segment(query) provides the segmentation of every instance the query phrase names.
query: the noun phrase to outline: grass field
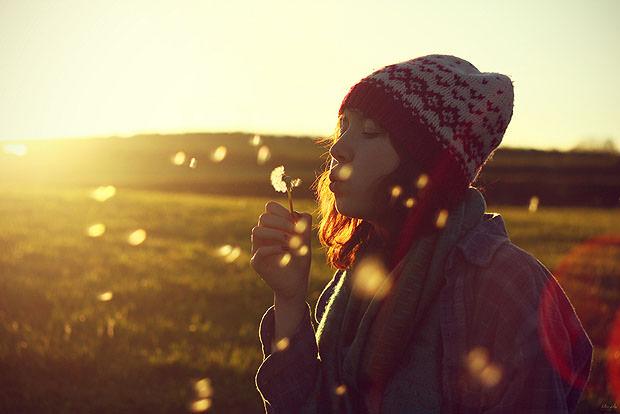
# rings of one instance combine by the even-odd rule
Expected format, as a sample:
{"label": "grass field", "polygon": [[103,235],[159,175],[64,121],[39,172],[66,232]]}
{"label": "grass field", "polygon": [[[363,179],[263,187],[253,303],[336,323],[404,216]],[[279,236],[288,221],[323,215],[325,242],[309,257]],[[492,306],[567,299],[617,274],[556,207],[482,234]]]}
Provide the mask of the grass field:
{"label": "grass field", "polygon": [[[268,199],[151,192],[119,189],[114,197],[100,203],[89,196],[91,188],[12,187],[4,184],[0,189],[0,391],[0,412],[75,413],[147,412],[156,413],[186,412],[197,394],[193,381],[208,377],[212,388],[210,413],[262,413],[262,404],[253,379],[261,360],[257,329],[261,316],[272,301],[272,293],[249,266],[250,232]],[[553,269],[574,246],[598,234],[620,234],[620,217],[618,209],[544,208],[532,214],[525,208],[490,206],[488,210],[502,213],[513,241]],[[314,235],[309,303],[313,306],[323,286],[333,274]],[[127,242],[128,235],[139,228],[145,230],[146,240],[134,246]],[[89,237],[85,230],[95,223],[103,223],[106,231],[98,237]],[[238,257],[221,255],[218,249],[226,245],[240,248]],[[296,203],[296,210],[312,211],[315,204],[306,200]],[[579,405],[582,412],[598,403],[592,399]],[[274,192],[274,199],[286,206],[284,195]]]}

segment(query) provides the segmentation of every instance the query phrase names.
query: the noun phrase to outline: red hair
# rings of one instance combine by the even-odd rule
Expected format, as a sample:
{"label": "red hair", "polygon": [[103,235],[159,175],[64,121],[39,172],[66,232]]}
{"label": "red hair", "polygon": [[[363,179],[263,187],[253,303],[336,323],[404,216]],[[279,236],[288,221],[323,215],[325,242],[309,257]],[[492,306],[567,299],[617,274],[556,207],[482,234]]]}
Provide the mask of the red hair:
{"label": "red hair", "polygon": [[[360,218],[352,218],[339,214],[335,207],[335,198],[329,187],[330,157],[329,149],[340,138],[342,115],[339,115],[335,132],[329,136],[317,139],[317,144],[327,149],[323,170],[312,185],[317,202],[320,215],[318,227],[318,237],[321,244],[325,247],[328,264],[337,269],[346,269],[352,266],[361,254],[373,252],[378,254],[390,270],[406,252],[412,239],[419,235],[436,231],[435,220],[440,209],[450,210],[461,200],[467,187],[465,182],[455,186],[454,181],[459,175],[456,170],[458,165],[433,137],[422,128],[411,132],[417,134],[427,134],[421,141],[425,143],[423,148],[412,149],[408,143],[390,135],[390,140],[400,158],[400,163],[396,170],[384,178],[373,198],[376,207],[389,205],[390,213],[385,216],[389,228],[400,234],[390,234],[391,240],[387,246],[375,233],[372,224]],[[427,175],[427,184],[419,190],[416,184],[421,174]],[[391,189],[398,184],[403,190],[398,198],[392,198]],[[413,207],[406,207],[403,201],[411,197],[416,201]],[[455,187],[463,191],[454,191]]]}

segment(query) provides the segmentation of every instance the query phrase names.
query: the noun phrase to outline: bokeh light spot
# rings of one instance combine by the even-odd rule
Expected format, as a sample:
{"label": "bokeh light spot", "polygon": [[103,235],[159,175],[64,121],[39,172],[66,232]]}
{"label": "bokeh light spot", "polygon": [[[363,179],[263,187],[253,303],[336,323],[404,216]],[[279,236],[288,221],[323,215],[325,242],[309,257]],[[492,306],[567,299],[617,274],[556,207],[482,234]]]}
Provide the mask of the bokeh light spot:
{"label": "bokeh light spot", "polygon": [[353,172],[353,167],[350,165],[343,165],[338,171],[336,175],[338,179],[344,181],[348,180],[351,176]]}
{"label": "bokeh light spot", "polygon": [[99,301],[106,302],[112,300],[113,296],[113,292],[111,291],[107,291],[98,295],[97,297]]}
{"label": "bokeh light spot", "polygon": [[253,146],[259,146],[262,142],[261,136],[257,134],[255,134],[249,141],[249,143]]}
{"label": "bokeh light spot", "polygon": [[293,256],[289,253],[288,252],[284,253],[279,262],[279,266],[282,267],[284,267],[288,265],[292,257]]}
{"label": "bokeh light spot", "polygon": [[536,196],[532,196],[530,199],[528,209],[529,212],[535,212],[538,210],[539,202],[539,198]]}
{"label": "bokeh light spot", "polygon": [[414,206],[416,201],[415,198],[411,197],[409,197],[404,201],[404,205],[408,208],[410,208]]}
{"label": "bokeh light spot", "polygon": [[129,234],[127,240],[130,245],[135,246],[142,244],[145,240],[147,235],[146,231],[143,229],[138,229]]}
{"label": "bokeh light spot", "polygon": [[437,216],[436,223],[435,223],[437,228],[441,228],[445,227],[448,217],[448,211],[444,209],[441,209]]}
{"label": "bokeh light spot", "polygon": [[423,188],[428,184],[429,178],[427,174],[421,174],[418,178],[416,182],[416,186],[418,189],[422,189]]}
{"label": "bokeh light spot", "polygon": [[257,156],[257,163],[258,165],[262,165],[266,163],[271,157],[271,152],[268,146],[264,145],[258,149]]}
{"label": "bokeh light spot", "polygon": [[227,153],[227,148],[224,146],[218,146],[211,154],[211,160],[215,162],[221,162],[226,157]]}
{"label": "bokeh light spot", "polygon": [[113,197],[116,193],[116,188],[111,185],[106,186],[101,186],[92,191],[90,195],[92,198],[99,202],[104,202],[109,199]]}
{"label": "bokeh light spot", "polygon": [[94,238],[102,236],[105,232],[106,228],[104,224],[102,223],[97,223],[88,227],[86,231],[87,235]]}
{"label": "bokeh light spot", "polygon": [[171,156],[171,162],[175,165],[179,166],[184,164],[186,160],[186,153],[182,151],[178,151],[178,152]]}
{"label": "bokeh light spot", "polygon": [[190,161],[189,166],[190,168],[195,169],[197,166],[197,159],[194,157],[192,157]]}
{"label": "bokeh light spot", "polygon": [[381,260],[374,256],[370,256],[362,259],[355,269],[353,276],[353,293],[363,297],[371,297],[375,296],[382,298],[388,293],[391,288],[391,281],[387,277],[388,273],[386,268]]}

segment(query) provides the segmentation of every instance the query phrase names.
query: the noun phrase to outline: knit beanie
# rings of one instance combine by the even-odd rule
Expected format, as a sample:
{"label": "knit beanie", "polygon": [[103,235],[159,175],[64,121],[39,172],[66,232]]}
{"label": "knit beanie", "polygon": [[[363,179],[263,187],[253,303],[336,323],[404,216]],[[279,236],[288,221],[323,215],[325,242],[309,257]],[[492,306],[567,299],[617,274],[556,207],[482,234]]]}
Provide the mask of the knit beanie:
{"label": "knit beanie", "polygon": [[[407,153],[399,155],[425,165],[433,153],[433,170],[426,172],[428,180],[427,192],[440,192],[448,198],[459,199],[478,176],[483,165],[499,145],[512,117],[514,96],[512,81],[505,74],[481,72],[465,59],[449,55],[433,54],[382,67],[361,80],[349,89],[339,108],[339,115],[343,113],[345,107],[356,109],[380,124]],[[394,255],[393,264],[403,256],[414,234],[404,234],[400,249]],[[412,233],[415,219],[411,213],[403,233]]]}

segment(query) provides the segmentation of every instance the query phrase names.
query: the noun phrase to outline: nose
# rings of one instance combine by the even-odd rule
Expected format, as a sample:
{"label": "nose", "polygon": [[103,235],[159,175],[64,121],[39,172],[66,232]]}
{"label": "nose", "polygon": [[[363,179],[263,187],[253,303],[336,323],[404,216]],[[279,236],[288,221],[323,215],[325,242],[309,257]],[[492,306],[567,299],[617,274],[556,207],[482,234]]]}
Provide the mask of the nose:
{"label": "nose", "polygon": [[351,149],[347,147],[345,140],[343,138],[346,133],[346,131],[331,147],[329,152],[332,158],[332,167],[335,159],[339,163],[345,163],[350,161],[352,156],[351,153]]}

